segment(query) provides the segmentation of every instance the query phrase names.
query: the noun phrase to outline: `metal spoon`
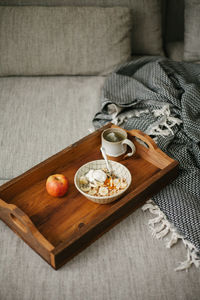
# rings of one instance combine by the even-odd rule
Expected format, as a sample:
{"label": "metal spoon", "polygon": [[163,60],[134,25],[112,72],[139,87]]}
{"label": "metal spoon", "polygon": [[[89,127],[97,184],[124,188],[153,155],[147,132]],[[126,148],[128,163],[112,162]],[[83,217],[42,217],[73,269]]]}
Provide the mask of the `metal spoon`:
{"label": "metal spoon", "polygon": [[112,169],[108,161],[105,149],[102,147],[100,149],[103,157],[106,163],[107,168],[110,175],[110,177],[112,173]]}

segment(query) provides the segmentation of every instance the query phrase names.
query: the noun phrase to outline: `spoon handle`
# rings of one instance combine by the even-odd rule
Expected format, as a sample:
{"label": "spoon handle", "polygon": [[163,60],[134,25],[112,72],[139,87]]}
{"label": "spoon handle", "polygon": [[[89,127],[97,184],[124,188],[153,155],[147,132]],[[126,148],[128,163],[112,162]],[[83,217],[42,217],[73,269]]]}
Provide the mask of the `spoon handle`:
{"label": "spoon handle", "polygon": [[110,174],[111,174],[112,171],[110,166],[108,162],[107,156],[104,148],[102,146],[100,149],[103,157],[106,163],[107,168]]}

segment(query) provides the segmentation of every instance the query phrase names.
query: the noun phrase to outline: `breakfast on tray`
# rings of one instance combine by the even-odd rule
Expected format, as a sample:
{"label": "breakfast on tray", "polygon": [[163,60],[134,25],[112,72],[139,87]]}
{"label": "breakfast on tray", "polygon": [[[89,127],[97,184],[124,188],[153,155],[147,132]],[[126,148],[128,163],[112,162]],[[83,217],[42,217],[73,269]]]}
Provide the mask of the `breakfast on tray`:
{"label": "breakfast on tray", "polygon": [[128,168],[124,165],[118,162],[110,160],[107,163],[105,159],[100,159],[98,160],[90,161],[80,167],[77,171],[74,177],[74,182],[77,189],[83,196],[92,201],[101,204],[107,204],[112,202],[118,199],[127,191],[130,186],[132,181],[132,177],[130,172]]}
{"label": "breakfast on tray", "polygon": [[115,195],[126,188],[127,186],[127,182],[125,178],[119,177],[113,174],[110,174],[107,169],[94,170],[92,169],[84,175],[80,177],[79,181],[80,183],[80,187],[82,191],[94,196],[111,196]]}

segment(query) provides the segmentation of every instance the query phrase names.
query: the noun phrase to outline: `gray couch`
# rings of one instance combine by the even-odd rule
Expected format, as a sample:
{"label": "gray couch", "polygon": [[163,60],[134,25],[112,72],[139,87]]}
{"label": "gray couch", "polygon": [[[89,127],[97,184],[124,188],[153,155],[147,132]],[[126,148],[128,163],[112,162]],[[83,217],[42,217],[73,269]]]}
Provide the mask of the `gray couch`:
{"label": "gray couch", "polygon": [[[188,272],[173,272],[179,262],[185,259],[186,253],[184,247],[180,242],[171,249],[166,249],[163,242],[153,239],[148,229],[148,221],[152,216],[139,209],[77,256],[57,272],[52,269],[2,222],[0,222],[0,300],[45,300],[56,299],[60,300],[73,299],[101,300],[114,299],[124,300],[133,299],[143,300],[148,299],[177,299],[192,300],[199,299],[200,291],[200,277],[199,270],[192,266]],[[93,75],[73,74],[39,74],[38,76],[10,71],[0,76],[0,185],[15,177],[89,133],[88,129],[92,127],[91,121],[94,115],[100,108],[100,94],[106,75],[102,72]],[[1,2],[2,6],[14,5],[18,6],[29,5],[65,6],[69,5],[98,6],[127,6],[132,8],[137,23],[143,26],[140,32],[135,34],[136,39],[143,35],[146,26],[151,27],[151,20],[153,16],[148,14],[151,10],[154,14],[154,20],[160,8],[160,13],[156,19],[160,24],[162,53],[150,52],[144,41],[144,53],[139,53],[143,44],[139,43],[132,52],[133,58],[139,55],[167,55],[174,60],[182,60],[184,51],[184,5],[182,0],[154,1],[124,0],[94,1],[46,0],[40,1],[6,0]],[[0,73],[7,69],[0,58]],[[0,40],[0,57],[6,45],[2,45]],[[155,35],[159,34],[155,28]],[[8,55],[6,50],[3,55]]]}

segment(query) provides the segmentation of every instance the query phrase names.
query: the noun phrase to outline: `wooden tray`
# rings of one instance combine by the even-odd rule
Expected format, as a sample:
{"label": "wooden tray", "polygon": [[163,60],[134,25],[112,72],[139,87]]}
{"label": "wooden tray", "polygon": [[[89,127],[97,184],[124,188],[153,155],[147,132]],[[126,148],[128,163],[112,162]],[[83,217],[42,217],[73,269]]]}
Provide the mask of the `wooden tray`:
{"label": "wooden tray", "polygon": [[[134,130],[128,131],[128,136],[134,143],[136,147],[136,156],[121,161],[130,171],[132,175],[132,185],[127,194],[118,200],[110,204],[102,205],[92,202],[80,194],[75,187],[74,182],[74,176],[78,168],[88,161],[102,158],[100,151],[101,133],[104,129],[117,126],[109,124],[91,134],[41,163],[26,172],[0,187],[0,218],[34,250],[54,268],[57,269],[94,241],[104,233],[133,211],[177,176],[178,170],[178,162],[173,160],[161,151],[150,137],[138,130]],[[63,173],[69,180],[69,188],[66,196],[59,198],[54,198],[47,194],[45,184],[47,177],[55,173]],[[147,147],[136,141],[135,136],[146,143]]]}

